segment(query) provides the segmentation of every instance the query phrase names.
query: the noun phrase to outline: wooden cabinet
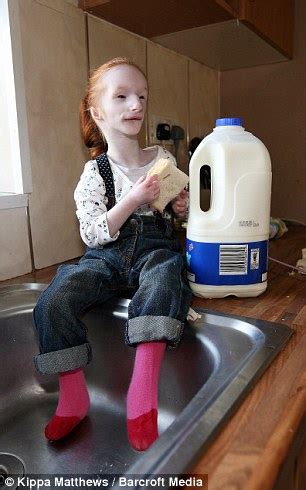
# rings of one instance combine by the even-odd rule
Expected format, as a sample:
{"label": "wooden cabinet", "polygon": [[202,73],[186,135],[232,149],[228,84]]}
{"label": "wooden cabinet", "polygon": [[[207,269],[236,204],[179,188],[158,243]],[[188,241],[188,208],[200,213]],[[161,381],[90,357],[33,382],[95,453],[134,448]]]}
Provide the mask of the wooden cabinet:
{"label": "wooden cabinet", "polygon": [[229,7],[225,8],[222,1],[220,6],[218,1],[212,0],[156,0],[152,1],[134,0],[80,0],[79,5],[82,9],[105,20],[150,39],[157,36],[210,24],[217,22],[222,22],[234,18],[233,13]]}
{"label": "wooden cabinet", "polygon": [[[186,1],[170,0],[154,0],[154,2],[143,2],[143,0],[79,0],[79,7],[94,15],[102,18],[114,24],[152,40],[204,64],[217,69],[228,69],[286,60],[293,56],[294,0],[190,0]],[[215,56],[211,57],[209,52],[215,52]],[[242,57],[240,51],[244,52]]]}
{"label": "wooden cabinet", "polygon": [[240,21],[242,22],[286,56],[291,58],[293,53],[293,38],[294,16],[294,0],[215,0],[215,2],[229,12]]}
{"label": "wooden cabinet", "polygon": [[301,490],[305,489],[306,475],[306,435],[300,451],[296,460],[295,473],[295,485],[294,490]]}
{"label": "wooden cabinet", "polygon": [[305,484],[306,480],[306,414],[295,437],[286,459],[279,473],[279,475],[275,485],[274,490],[304,490],[306,486]]}

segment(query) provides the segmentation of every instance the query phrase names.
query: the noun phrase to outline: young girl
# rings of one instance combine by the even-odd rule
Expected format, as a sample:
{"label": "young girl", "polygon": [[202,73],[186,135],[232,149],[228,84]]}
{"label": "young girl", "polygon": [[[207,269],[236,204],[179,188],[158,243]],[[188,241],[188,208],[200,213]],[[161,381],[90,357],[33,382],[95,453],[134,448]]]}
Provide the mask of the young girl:
{"label": "young girl", "polygon": [[40,354],[34,358],[36,367],[43,374],[59,373],[59,399],[55,414],[45,428],[45,435],[50,440],[59,440],[71,432],[88,413],[89,399],[83,369],[91,360],[91,347],[87,340],[86,329],[80,317],[89,306],[106,301],[117,293],[132,292],[133,296],[129,305],[126,332],[126,343],[137,347],[133,373],[127,396],[127,426],[129,442],[137,450],[146,450],[157,438],[157,400],[159,373],[166,346],[175,347],[179,343],[192,296],[185,277],[185,264],[178,240],[173,237],[171,214],[184,215],[186,208],[186,191],[182,191],[161,216],[148,205],[159,196],[159,180],[157,176],[146,177],[147,172],[160,157],[174,159],[170,153],[158,146],[140,149],[137,138],[144,119],[148,94],[146,77],[137,65],[125,58],[115,58],[97,69],[89,80],[87,91],[80,108],[82,135],[93,159],[88,161],[75,191],[75,197],[81,237],[89,248],[77,265],[62,265],[50,285],[42,294],[34,310],[34,319],[40,346]]}

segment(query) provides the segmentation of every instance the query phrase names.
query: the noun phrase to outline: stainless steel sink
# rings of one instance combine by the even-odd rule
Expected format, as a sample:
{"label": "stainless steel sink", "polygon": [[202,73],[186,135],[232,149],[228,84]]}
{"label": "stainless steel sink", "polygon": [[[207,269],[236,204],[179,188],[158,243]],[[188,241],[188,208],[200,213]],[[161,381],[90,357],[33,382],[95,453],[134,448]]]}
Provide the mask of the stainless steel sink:
{"label": "stainless steel sink", "polygon": [[187,327],[178,350],[167,352],[161,375],[159,406],[159,425],[160,437],[147,452],[139,453],[131,449],[127,439],[125,425],[125,400],[133,365],[135,350],[124,345],[124,330],[129,299],[119,299],[109,304],[103,309],[94,307],[84,318],[93,348],[94,360],[85,370],[91,397],[91,409],[89,415],[66,440],[56,443],[48,443],[43,436],[43,427],[55,410],[57,399],[57,378],[38,375],[33,364],[33,356],[38,352],[32,322],[32,311],[39,294],[47,286],[42,284],[21,284],[0,288],[0,387],[1,397],[0,420],[0,466],[2,473],[31,474],[125,474],[144,475],[185,473],[207,447],[216,433],[229,417],[268,365],[282,348],[291,335],[291,330],[284,325],[219,314],[211,311],[197,310],[203,317]]}

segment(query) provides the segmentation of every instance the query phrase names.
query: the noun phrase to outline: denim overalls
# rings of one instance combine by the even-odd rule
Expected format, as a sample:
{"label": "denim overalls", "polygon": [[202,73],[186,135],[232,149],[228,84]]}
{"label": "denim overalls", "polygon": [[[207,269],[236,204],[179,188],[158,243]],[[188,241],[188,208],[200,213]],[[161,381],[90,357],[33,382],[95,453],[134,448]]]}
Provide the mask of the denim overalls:
{"label": "denim overalls", "polygon": [[185,276],[186,266],[179,241],[173,235],[172,223],[160,215],[148,216],[133,214],[121,228],[118,239],[100,248],[88,248],[78,264],[61,265],[48,288],[42,293],[34,310],[34,321],[39,340],[40,354],[34,358],[36,369],[43,374],[53,374],[81,368],[91,361],[91,347],[87,339],[86,327],[80,317],[92,306],[103,303],[119,293],[123,296],[127,292],[133,295],[129,305],[125,338],[127,345],[135,345],[142,342],[165,340],[170,348],[177,347],[182,335],[184,324],[191,301],[192,294]]}

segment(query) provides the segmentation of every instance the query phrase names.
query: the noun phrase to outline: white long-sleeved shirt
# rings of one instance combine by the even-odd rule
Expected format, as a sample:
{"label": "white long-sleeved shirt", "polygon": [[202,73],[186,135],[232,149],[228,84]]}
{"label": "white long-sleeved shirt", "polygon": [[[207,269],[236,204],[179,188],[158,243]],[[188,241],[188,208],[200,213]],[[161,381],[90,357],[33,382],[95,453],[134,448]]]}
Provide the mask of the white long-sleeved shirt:
{"label": "white long-sleeved shirt", "polygon": [[[80,234],[82,239],[86,245],[92,248],[98,248],[109,242],[117,240],[120,230],[112,237],[110,236],[107,219],[107,198],[105,194],[106,190],[104,182],[99,172],[96,160],[89,160],[85,165],[84,169],[74,193],[74,198],[76,203],[77,209],[76,213],[80,223]],[[158,150],[157,155],[153,160],[143,167],[137,169],[119,166],[109,159],[110,164],[113,175],[116,202],[119,202],[130,190],[141,175],[145,175],[158,159],[163,158],[169,158],[176,165],[176,161],[173,155],[164,148],[155,145]],[[134,211],[138,214],[153,215],[154,210],[148,205],[144,205]]]}

